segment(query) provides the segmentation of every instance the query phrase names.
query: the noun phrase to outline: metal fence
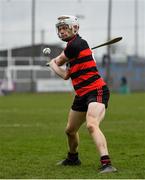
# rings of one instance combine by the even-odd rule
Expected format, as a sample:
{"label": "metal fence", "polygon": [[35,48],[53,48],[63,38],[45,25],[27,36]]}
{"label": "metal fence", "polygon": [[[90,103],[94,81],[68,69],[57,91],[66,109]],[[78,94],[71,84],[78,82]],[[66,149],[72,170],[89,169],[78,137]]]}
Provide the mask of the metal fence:
{"label": "metal fence", "polygon": [[[9,90],[11,89],[17,92],[27,92],[32,91],[32,81],[34,86],[33,90],[37,92],[60,91],[72,91],[72,87],[70,81],[65,81],[58,77],[53,71],[48,68],[44,67],[47,61],[47,57],[43,57],[35,58],[35,59],[32,64],[32,58],[22,57],[11,58],[11,63],[8,63],[7,59],[1,57],[0,62],[0,85],[1,89],[7,86],[8,91]],[[120,88],[121,82],[122,77],[125,77],[127,79],[127,83],[130,90],[131,91],[145,91],[145,61],[139,62],[133,60],[135,59],[130,58],[126,62],[120,63],[122,62],[113,62],[111,65],[111,81],[110,90],[118,92]],[[101,62],[97,64],[100,73],[105,80],[106,76],[106,67]]]}

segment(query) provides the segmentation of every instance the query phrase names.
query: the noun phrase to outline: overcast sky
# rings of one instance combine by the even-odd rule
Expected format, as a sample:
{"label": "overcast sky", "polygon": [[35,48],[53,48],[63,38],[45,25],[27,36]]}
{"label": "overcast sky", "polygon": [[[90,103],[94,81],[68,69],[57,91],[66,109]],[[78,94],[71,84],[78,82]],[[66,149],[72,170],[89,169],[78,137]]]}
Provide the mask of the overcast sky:
{"label": "overcast sky", "polygon": [[[90,46],[94,46],[102,42],[106,41],[107,37],[107,24],[108,4],[108,0],[36,0],[36,38],[35,42],[38,43],[42,42],[49,43],[60,43],[60,41],[56,34],[55,25],[56,19],[58,16],[63,14],[82,15],[85,17],[80,20],[80,35],[89,42]],[[23,46],[24,45],[31,45],[31,0],[0,0],[0,49]],[[111,34],[112,38],[118,36],[123,36],[123,41],[118,44],[127,54],[133,54],[135,49],[134,27],[135,27],[134,13],[135,11],[135,0],[112,0],[112,29]],[[139,54],[145,56],[145,0],[137,0],[138,4],[138,36]],[[103,47],[96,52],[104,51]],[[44,40],[42,34],[42,29],[44,32]]]}

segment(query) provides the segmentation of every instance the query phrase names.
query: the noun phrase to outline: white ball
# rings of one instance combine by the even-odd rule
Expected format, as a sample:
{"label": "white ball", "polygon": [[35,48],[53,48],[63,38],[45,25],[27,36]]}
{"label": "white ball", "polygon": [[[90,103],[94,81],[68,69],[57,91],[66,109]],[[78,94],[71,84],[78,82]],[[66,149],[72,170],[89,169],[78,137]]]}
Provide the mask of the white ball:
{"label": "white ball", "polygon": [[49,48],[44,48],[43,51],[44,56],[45,55],[49,55],[51,53],[51,49]]}

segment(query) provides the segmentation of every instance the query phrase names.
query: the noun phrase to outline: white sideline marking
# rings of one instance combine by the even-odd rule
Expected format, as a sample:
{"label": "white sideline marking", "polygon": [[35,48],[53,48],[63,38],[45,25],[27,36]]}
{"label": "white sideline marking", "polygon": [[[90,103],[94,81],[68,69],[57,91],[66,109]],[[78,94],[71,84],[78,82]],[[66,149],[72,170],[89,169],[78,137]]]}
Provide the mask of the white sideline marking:
{"label": "white sideline marking", "polygon": [[45,127],[48,127],[44,124],[37,123],[35,124],[23,124],[16,123],[12,124],[0,124],[0,128],[17,128],[21,127],[26,128],[39,127],[47,128]]}

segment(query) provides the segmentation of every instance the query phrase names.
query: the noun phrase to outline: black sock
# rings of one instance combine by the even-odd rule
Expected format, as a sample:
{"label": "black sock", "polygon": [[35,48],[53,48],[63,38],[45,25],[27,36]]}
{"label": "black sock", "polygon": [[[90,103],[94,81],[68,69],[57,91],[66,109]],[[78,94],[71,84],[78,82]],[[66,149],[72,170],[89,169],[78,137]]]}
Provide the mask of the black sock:
{"label": "black sock", "polygon": [[78,152],[76,153],[72,153],[68,152],[68,158],[72,160],[77,160],[78,158]]}
{"label": "black sock", "polygon": [[100,160],[102,165],[103,166],[107,165],[111,165],[111,161],[108,155],[104,155],[106,156],[102,156]]}

